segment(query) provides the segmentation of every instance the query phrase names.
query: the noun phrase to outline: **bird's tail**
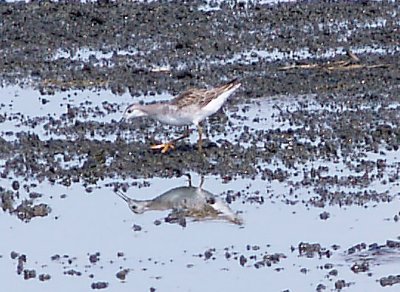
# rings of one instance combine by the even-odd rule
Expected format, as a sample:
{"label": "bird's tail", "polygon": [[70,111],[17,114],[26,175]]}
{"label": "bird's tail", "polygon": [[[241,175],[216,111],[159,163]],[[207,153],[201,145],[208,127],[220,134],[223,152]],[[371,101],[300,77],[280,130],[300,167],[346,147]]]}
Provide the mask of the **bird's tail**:
{"label": "bird's tail", "polygon": [[233,92],[234,91],[241,86],[241,84],[238,78],[235,78],[233,79],[227,83],[218,88],[220,90],[218,91],[224,92],[229,91]]}
{"label": "bird's tail", "polygon": [[239,78],[235,78],[233,79],[227,83],[226,82],[225,86],[229,87],[229,88],[234,86],[240,84],[240,82]]}

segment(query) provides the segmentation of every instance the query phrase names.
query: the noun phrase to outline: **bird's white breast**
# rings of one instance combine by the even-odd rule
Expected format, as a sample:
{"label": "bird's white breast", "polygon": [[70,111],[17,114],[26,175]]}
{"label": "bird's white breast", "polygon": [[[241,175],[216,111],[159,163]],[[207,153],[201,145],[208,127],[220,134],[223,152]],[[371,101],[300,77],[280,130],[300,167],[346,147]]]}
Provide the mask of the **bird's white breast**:
{"label": "bird's white breast", "polygon": [[177,111],[177,108],[174,106],[169,106],[161,113],[157,114],[157,118],[160,122],[176,126],[182,126],[189,125],[193,123],[193,114],[190,113],[186,111]]}
{"label": "bird's white breast", "polygon": [[229,97],[240,85],[240,83],[232,88],[226,91],[221,94],[216,98],[212,100],[203,108],[201,112],[198,112],[198,115],[195,122],[196,123],[200,122],[207,117],[210,116],[218,111],[223,105]]}

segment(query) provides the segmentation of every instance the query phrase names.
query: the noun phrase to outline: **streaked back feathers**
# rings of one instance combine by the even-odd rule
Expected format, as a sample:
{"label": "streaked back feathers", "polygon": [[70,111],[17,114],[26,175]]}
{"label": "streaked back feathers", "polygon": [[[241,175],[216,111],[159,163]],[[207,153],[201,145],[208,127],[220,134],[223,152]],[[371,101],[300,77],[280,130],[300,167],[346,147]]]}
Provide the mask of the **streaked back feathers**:
{"label": "streaked back feathers", "polygon": [[172,100],[171,100],[170,104],[179,107],[177,108],[182,108],[191,105],[196,104],[201,107],[205,107],[208,104],[214,99],[218,97],[225,92],[235,88],[232,92],[241,86],[240,82],[236,78],[223,85],[209,90],[203,89],[197,89],[195,88],[189,89],[179,95]]}

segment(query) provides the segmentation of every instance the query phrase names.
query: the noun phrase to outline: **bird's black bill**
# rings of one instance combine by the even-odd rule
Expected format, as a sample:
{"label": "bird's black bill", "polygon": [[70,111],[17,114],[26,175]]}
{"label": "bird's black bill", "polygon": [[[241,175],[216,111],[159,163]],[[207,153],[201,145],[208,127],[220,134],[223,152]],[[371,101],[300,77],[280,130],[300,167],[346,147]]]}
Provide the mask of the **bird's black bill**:
{"label": "bird's black bill", "polygon": [[129,198],[122,192],[119,190],[114,190],[114,193],[124,200],[124,201],[129,202]]}
{"label": "bird's black bill", "polygon": [[119,124],[122,124],[126,122],[126,118],[124,117],[122,117],[119,122]]}

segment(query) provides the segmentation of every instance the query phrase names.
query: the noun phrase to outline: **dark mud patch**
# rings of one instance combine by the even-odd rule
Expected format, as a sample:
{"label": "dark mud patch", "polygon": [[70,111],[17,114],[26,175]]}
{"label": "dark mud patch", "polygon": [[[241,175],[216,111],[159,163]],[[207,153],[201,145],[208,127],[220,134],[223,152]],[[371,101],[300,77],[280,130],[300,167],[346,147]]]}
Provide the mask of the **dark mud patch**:
{"label": "dark mud patch", "polygon": [[[219,127],[225,123],[216,116],[205,125],[210,135],[205,143],[205,154],[197,152],[196,147],[185,141],[178,144],[176,150],[164,155],[148,148],[156,140],[148,130],[155,131],[167,139],[172,128],[159,126],[152,128],[155,123],[149,120],[138,120],[131,124],[119,125],[113,120],[109,123],[88,121],[66,120],[61,123],[55,123],[55,119],[43,117],[41,122],[28,118],[23,124],[51,133],[55,138],[44,139],[31,132],[18,132],[15,141],[0,140],[1,158],[7,160],[1,176],[6,177],[11,174],[36,177],[41,182],[45,177],[52,182],[69,184],[75,181],[84,180],[96,182],[99,178],[120,175],[134,177],[147,177],[158,176],[167,177],[178,176],[188,171],[219,175],[228,180],[238,175],[250,177],[260,175],[263,179],[285,181],[294,173],[303,175],[303,179],[293,185],[304,186],[316,184],[321,186],[338,185],[368,186],[371,178],[367,173],[376,172],[380,175],[372,179],[379,179],[386,171],[391,174],[385,179],[393,183],[398,177],[396,169],[399,165],[394,161],[385,159],[385,155],[397,152],[399,148],[400,134],[398,126],[400,106],[396,97],[384,95],[370,99],[369,93],[348,99],[343,96],[322,96],[296,101],[298,107],[291,109],[291,104],[283,102],[284,107],[278,115],[266,118],[288,124],[283,128],[271,129],[265,128],[257,113],[249,120],[248,113],[235,113],[229,117],[226,127]],[[343,160],[347,169],[352,171],[352,175],[344,176],[330,173],[329,163],[301,172],[296,166],[309,161],[321,160],[329,162]],[[263,163],[267,165],[274,161],[281,161],[282,168],[261,167]],[[213,141],[214,134],[225,134],[230,137]],[[382,154],[382,157],[372,160],[368,158],[368,154]],[[237,125],[248,121],[260,128]],[[262,107],[257,103],[249,103],[255,109]],[[115,135],[116,139],[112,142],[105,137]],[[76,166],[67,166],[72,161],[76,161]],[[17,181],[12,189],[17,188]]]}
{"label": "dark mud patch", "polygon": [[[3,57],[0,61],[0,73],[4,82],[18,83],[22,80],[31,81],[44,92],[51,93],[61,89],[98,87],[112,89],[116,94],[128,90],[134,95],[146,92],[158,92],[166,90],[175,94],[191,85],[214,84],[216,80],[238,77],[242,79],[245,97],[259,97],[269,95],[295,93],[307,93],[384,91],[398,85],[399,49],[398,5],[394,2],[377,2],[373,1],[352,3],[350,10],[347,2],[335,2],[291,3],[276,5],[261,4],[231,5],[222,4],[221,9],[204,11],[204,1],[193,1],[184,5],[171,2],[163,6],[155,1],[148,3],[124,2],[114,3],[101,1],[92,3],[13,3],[0,5],[2,44]],[[361,67],[347,66],[330,66],[336,62],[347,61],[346,50],[358,50]],[[82,47],[89,52],[86,57],[80,56]],[[264,57],[262,51],[271,52]],[[274,58],[276,48],[280,53]],[[311,65],[306,67],[292,65]]]}
{"label": "dark mud patch", "polygon": [[[318,192],[324,202],[336,204],[335,197],[354,196],[348,192],[341,195],[328,190],[329,185],[366,186],[380,177],[367,175],[372,171],[384,172],[390,168],[394,168],[387,180],[396,182],[398,165],[382,158],[373,161],[362,158],[362,151],[374,153],[397,151],[400,139],[398,102],[399,88],[399,33],[395,15],[399,13],[398,5],[388,2],[373,2],[353,3],[350,14],[347,2],[321,3],[291,3],[276,5],[250,4],[222,5],[209,11],[201,0],[190,4],[128,3],[9,3],[0,5],[2,43],[1,76],[4,84],[17,83],[30,79],[32,86],[55,92],[75,88],[110,88],[118,92],[129,89],[132,95],[146,93],[150,97],[158,92],[167,91],[174,94],[190,86],[215,85],[215,81],[239,76],[243,84],[237,95],[227,107],[234,110],[232,103],[242,104],[261,97],[291,93],[295,101],[300,93],[316,93],[313,103],[322,108],[315,112],[307,100],[299,102],[297,109],[282,108],[277,120],[288,123],[288,128],[269,129],[260,122],[261,129],[238,127],[221,114],[212,117],[206,126],[210,136],[205,143],[205,156],[197,153],[194,146],[185,142],[178,145],[177,150],[166,155],[149,150],[148,146],[156,141],[155,133],[169,136],[171,129],[164,127],[148,130],[154,123],[146,120],[129,125],[117,125],[115,121],[105,123],[94,119],[122,111],[121,104],[104,102],[100,108],[87,104],[71,104],[61,117],[26,117],[16,114],[2,118],[33,128],[32,132],[15,132],[15,141],[0,140],[0,158],[6,160],[1,177],[32,177],[40,182],[44,180],[67,185],[78,182],[93,184],[106,177],[173,177],[189,171],[226,177],[260,177],[265,180],[292,181],[293,176],[303,176],[302,180],[291,183],[296,187],[319,186]],[[343,159],[356,173],[345,176],[327,173],[324,166],[303,171],[298,168],[300,164],[321,159],[331,163]],[[323,52],[345,48],[356,49],[382,47],[379,53],[367,49],[357,56],[338,53],[324,56]],[[257,52],[274,48],[285,53],[269,62]],[[249,122],[246,107],[232,115],[238,121]],[[54,138],[45,140],[34,133],[42,129]],[[82,48],[94,53],[81,57],[73,55]],[[388,194],[374,193],[362,197],[368,200],[372,197],[384,198]],[[100,64],[95,52],[111,55]],[[226,139],[213,140],[213,136],[224,132],[228,135]],[[312,52],[304,57],[292,53],[301,50]],[[266,167],[277,160],[282,166],[278,168]],[[42,103],[46,104],[52,97],[42,97]],[[114,142],[106,139],[111,135],[117,136]],[[168,67],[167,72],[153,68]],[[255,123],[261,117],[251,117]],[[251,61],[245,58],[250,51]],[[73,160],[76,164],[66,168]],[[256,101],[251,107],[259,106]]]}
{"label": "dark mud patch", "polygon": [[[0,205],[4,212],[8,211],[11,214],[15,214],[19,219],[25,222],[29,222],[32,218],[37,217],[44,217],[48,216],[51,211],[50,205],[44,203],[36,204],[34,203],[36,198],[40,197],[42,195],[32,191],[29,195],[30,199],[23,199],[19,205],[15,206],[16,197],[19,197],[19,193],[15,191],[15,193],[10,190],[7,190],[2,187],[0,189]],[[12,186],[15,186],[15,180]]]}

